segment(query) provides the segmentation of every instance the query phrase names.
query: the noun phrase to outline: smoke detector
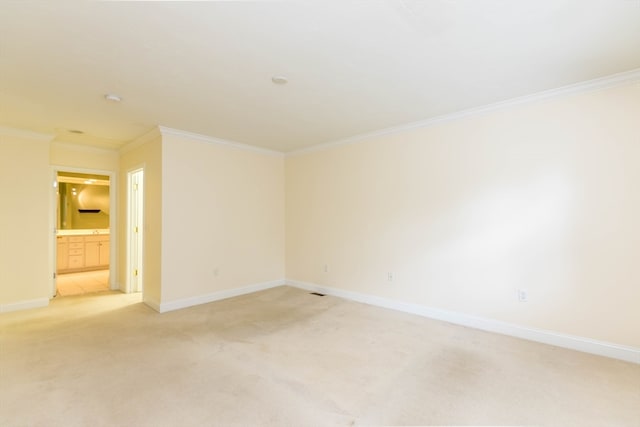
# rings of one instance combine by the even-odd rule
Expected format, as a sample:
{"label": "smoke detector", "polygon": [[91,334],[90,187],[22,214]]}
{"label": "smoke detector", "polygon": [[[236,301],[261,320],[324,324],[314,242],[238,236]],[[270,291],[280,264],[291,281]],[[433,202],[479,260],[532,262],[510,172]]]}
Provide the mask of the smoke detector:
{"label": "smoke detector", "polygon": [[272,79],[271,79],[274,84],[283,85],[287,83],[288,81],[288,79],[286,77],[282,76],[273,76]]}
{"label": "smoke detector", "polygon": [[110,102],[118,103],[122,101],[122,98],[119,96],[115,94],[105,94],[104,96],[105,100],[109,101]]}

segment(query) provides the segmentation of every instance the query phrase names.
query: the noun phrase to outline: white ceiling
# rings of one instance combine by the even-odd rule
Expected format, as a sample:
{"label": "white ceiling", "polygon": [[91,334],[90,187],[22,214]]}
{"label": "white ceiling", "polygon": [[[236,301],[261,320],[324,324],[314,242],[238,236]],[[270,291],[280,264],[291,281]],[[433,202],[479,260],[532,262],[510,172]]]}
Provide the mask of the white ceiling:
{"label": "white ceiling", "polygon": [[[57,140],[116,148],[159,125],[280,151],[289,151],[425,119],[620,72],[640,68],[640,2],[630,0],[432,1],[402,0],[376,1],[142,2],[57,2],[0,0],[0,124],[55,135]],[[124,99],[119,105],[103,100],[106,93],[116,93]],[[273,75],[285,75],[290,83],[277,86],[270,81]],[[82,136],[68,130],[83,130]]]}

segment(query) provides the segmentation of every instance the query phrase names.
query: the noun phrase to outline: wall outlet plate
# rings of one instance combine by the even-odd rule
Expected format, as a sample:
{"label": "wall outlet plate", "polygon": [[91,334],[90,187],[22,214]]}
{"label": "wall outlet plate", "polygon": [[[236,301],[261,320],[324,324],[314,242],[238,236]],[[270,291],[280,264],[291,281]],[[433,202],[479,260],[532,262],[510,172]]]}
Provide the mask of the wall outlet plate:
{"label": "wall outlet plate", "polygon": [[527,302],[528,300],[528,293],[526,290],[522,289],[518,289],[517,292],[518,301],[521,302]]}

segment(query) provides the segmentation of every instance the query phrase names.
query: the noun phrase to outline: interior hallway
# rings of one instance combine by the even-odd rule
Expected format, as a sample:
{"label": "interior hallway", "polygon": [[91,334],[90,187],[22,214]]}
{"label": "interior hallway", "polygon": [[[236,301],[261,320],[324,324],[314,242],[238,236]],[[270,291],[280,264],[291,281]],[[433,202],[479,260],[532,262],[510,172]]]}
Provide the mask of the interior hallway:
{"label": "interior hallway", "polygon": [[328,296],[320,297],[287,286],[158,315],[141,302],[141,294],[106,293],[55,299],[49,307],[0,315],[1,356],[0,361],[0,425],[95,426],[147,426],[258,425],[262,426],[359,425],[446,425],[639,426],[640,417],[640,365],[615,360],[476,330]]}

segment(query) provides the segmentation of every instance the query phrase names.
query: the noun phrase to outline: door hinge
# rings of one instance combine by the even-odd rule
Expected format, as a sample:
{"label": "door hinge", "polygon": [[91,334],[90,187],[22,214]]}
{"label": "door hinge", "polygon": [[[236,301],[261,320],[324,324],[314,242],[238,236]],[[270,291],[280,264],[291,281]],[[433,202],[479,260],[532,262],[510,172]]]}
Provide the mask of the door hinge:
{"label": "door hinge", "polygon": [[135,226],[135,233],[138,233],[138,226]]}
{"label": "door hinge", "polygon": [[134,276],[138,276],[138,271],[136,268],[134,271]]}

